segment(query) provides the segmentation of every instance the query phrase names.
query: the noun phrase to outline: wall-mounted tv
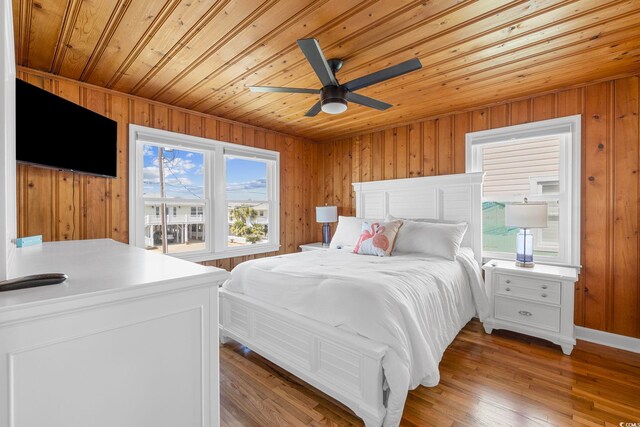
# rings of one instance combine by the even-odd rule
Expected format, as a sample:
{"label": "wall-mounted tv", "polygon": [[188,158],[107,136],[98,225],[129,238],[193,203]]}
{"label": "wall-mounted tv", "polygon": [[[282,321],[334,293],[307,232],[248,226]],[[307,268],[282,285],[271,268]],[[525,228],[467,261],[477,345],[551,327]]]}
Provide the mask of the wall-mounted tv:
{"label": "wall-mounted tv", "polygon": [[110,177],[117,177],[117,122],[80,106],[21,80],[16,79],[16,161],[51,168]]}

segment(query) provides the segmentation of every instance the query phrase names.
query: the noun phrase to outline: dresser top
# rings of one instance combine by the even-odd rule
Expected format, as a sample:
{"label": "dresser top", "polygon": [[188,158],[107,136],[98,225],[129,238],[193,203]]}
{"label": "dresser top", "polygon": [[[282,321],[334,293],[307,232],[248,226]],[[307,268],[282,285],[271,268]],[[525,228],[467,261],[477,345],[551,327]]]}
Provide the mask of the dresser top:
{"label": "dresser top", "polygon": [[69,279],[60,284],[12,291],[0,292],[0,312],[27,305],[40,304],[116,292],[129,289],[148,287],[152,293],[153,285],[176,282],[176,289],[187,279],[210,280],[212,284],[226,279],[229,273],[224,270],[212,267],[208,267],[116,242],[110,239],[88,240],[45,243],[41,245],[16,249],[14,261],[11,267],[10,278],[43,273],[66,273]]}
{"label": "dresser top", "polygon": [[483,270],[494,270],[506,273],[510,273],[522,275],[536,275],[555,278],[559,279],[576,281],[578,277],[578,272],[576,268],[539,264],[536,263],[534,267],[530,268],[519,267],[515,265],[515,261],[497,260],[491,260],[483,265]]}

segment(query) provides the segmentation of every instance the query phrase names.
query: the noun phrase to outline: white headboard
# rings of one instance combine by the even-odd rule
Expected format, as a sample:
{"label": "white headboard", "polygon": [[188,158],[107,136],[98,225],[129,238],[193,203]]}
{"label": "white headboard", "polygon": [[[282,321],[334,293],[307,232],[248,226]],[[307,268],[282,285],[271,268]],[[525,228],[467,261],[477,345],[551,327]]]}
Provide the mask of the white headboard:
{"label": "white headboard", "polygon": [[401,218],[429,218],[465,222],[469,225],[461,246],[472,247],[476,259],[482,266],[482,185],[484,172],[473,173],[366,182],[353,184],[356,195],[356,216],[360,218],[370,218],[381,219],[389,215]]}

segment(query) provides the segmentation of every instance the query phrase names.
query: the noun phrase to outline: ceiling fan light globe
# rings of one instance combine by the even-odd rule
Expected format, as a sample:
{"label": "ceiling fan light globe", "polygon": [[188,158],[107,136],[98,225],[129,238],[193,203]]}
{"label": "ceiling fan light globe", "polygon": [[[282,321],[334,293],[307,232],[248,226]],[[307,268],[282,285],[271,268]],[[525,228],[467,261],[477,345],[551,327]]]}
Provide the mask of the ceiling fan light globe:
{"label": "ceiling fan light globe", "polygon": [[343,100],[336,100],[338,99],[325,102],[322,104],[321,108],[324,113],[331,114],[339,114],[345,112],[347,109],[347,102]]}
{"label": "ceiling fan light globe", "polygon": [[340,86],[324,86],[321,91],[321,109],[324,113],[331,114],[340,114],[347,110],[347,103],[346,96],[347,94],[344,88]]}

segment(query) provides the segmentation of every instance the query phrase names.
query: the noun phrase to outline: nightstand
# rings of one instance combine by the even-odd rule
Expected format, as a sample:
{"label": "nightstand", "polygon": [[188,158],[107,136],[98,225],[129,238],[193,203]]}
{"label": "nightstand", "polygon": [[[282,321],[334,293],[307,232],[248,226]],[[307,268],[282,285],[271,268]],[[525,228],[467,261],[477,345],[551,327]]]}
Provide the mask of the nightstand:
{"label": "nightstand", "polygon": [[505,329],[549,340],[561,346],[563,353],[570,355],[576,342],[574,328],[574,285],[577,280],[577,271],[573,268],[537,264],[532,268],[517,267],[513,261],[492,260],[484,265],[486,289],[491,307],[490,317],[483,322],[485,331],[490,334],[493,329]]}
{"label": "nightstand", "polygon": [[302,252],[306,251],[321,250],[326,250],[330,249],[327,247],[323,247],[321,242],[316,242],[318,243],[303,244],[299,246],[299,247]]}

